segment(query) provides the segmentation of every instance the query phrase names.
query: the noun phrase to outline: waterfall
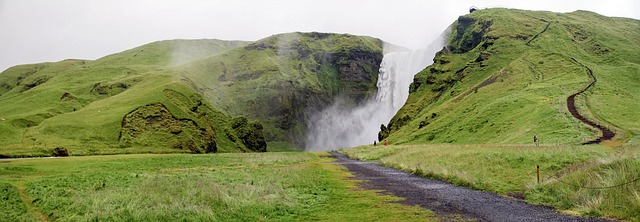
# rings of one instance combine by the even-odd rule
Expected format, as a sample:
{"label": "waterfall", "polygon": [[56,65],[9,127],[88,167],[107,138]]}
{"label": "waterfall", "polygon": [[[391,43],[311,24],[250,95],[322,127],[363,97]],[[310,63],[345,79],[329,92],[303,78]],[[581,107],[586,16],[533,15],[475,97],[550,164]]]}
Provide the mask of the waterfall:
{"label": "waterfall", "polygon": [[347,147],[352,147],[367,144],[371,144],[375,141],[381,124],[387,124],[396,113],[405,103],[409,94],[409,87],[413,79],[414,75],[432,63],[436,52],[442,48],[447,35],[443,34],[427,48],[413,51],[399,51],[385,53],[380,67],[377,85],[377,92],[375,97],[357,107],[351,108],[345,108],[345,103],[338,99],[329,107],[311,116],[308,122],[309,130],[307,136],[306,151],[315,151],[332,150]]}

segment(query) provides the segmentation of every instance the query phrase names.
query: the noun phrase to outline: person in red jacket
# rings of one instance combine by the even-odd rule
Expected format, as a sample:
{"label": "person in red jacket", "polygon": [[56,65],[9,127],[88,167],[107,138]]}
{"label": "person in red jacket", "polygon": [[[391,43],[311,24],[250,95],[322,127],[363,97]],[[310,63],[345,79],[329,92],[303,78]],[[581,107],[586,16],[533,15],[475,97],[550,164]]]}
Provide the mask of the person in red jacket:
{"label": "person in red jacket", "polygon": [[388,144],[386,140],[384,140],[384,145],[387,146],[387,144]]}

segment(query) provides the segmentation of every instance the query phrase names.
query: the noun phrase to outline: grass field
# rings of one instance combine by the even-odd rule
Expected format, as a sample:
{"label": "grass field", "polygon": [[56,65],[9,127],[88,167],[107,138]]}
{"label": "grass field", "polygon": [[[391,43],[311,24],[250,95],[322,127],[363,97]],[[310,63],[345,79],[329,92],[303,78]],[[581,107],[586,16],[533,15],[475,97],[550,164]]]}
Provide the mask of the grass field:
{"label": "grass field", "polygon": [[[382,164],[418,175],[442,180],[471,188],[493,192],[506,196],[520,197],[532,203],[552,206],[564,211],[584,216],[599,217],[606,217],[637,221],[640,220],[640,192],[640,181],[623,186],[607,189],[595,189],[583,188],[579,186],[595,188],[613,186],[640,178],[640,147],[635,145],[613,148],[602,146],[568,146],[498,145],[391,145],[389,146],[364,146],[340,150],[352,158],[369,161],[378,161]],[[536,166],[540,165],[542,183],[537,185]]]}
{"label": "grass field", "polygon": [[355,181],[338,165],[331,164],[327,153],[265,153],[261,154],[216,154],[204,155],[174,154],[156,155],[152,154],[9,160],[0,161],[0,221],[32,221],[39,220],[80,221],[295,221],[425,221],[436,220],[434,214],[421,208],[393,203],[397,198],[358,188]]}

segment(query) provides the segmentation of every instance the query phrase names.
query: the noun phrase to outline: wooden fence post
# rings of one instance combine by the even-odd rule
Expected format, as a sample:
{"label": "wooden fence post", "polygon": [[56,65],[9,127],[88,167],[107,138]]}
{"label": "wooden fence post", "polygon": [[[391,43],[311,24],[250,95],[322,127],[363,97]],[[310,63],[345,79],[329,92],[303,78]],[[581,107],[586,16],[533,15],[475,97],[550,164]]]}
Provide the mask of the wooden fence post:
{"label": "wooden fence post", "polygon": [[537,173],[536,171],[537,175],[537,183],[540,184],[540,168],[538,164],[537,166]]}

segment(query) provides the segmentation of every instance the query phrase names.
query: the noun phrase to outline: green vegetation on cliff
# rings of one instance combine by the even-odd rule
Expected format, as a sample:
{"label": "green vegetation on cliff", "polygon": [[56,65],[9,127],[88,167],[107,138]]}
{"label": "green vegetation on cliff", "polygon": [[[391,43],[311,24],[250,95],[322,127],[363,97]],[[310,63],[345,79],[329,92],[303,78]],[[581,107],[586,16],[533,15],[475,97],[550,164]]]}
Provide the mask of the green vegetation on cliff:
{"label": "green vegetation on cliff", "polygon": [[201,96],[183,85],[173,80],[173,71],[169,68],[172,58],[170,54],[180,45],[191,44],[212,46],[202,48],[214,55],[230,48],[247,44],[242,42],[225,42],[217,40],[173,40],[153,43],[93,61],[75,60],[68,60],[60,62],[17,66],[0,73],[0,83],[4,84],[5,91],[0,94],[0,101],[7,106],[0,107],[0,129],[0,154],[7,156],[49,156],[53,147],[63,147],[69,150],[72,155],[83,155],[109,153],[121,153],[194,152],[233,151],[244,147],[239,143],[235,143],[225,140],[224,130],[229,118],[214,108],[206,104]]}
{"label": "green vegetation on cliff", "polygon": [[272,36],[252,43],[242,48],[237,48],[216,56],[178,67],[177,69],[184,81],[191,85],[207,98],[214,106],[219,107],[227,114],[233,116],[245,116],[263,123],[267,140],[274,141],[284,141],[302,145],[306,139],[306,120],[311,112],[318,111],[331,103],[336,96],[342,96],[347,101],[354,104],[359,103],[375,92],[379,68],[382,58],[382,42],[378,39],[348,35],[317,33],[291,33]]}
{"label": "green vegetation on cliff", "polygon": [[[375,84],[382,55],[381,41],[373,38],[348,35],[313,33],[293,33],[272,36],[252,43],[248,42],[209,40],[174,40],[155,42],[93,61],[69,60],[58,62],[15,66],[0,73],[0,145],[0,156],[50,156],[54,147],[64,147],[73,155],[82,155],[116,153],[217,152],[266,151],[267,140],[284,147],[300,145],[306,129],[304,120],[308,112],[327,106],[336,96],[344,95],[356,104],[375,91]],[[237,128],[232,127],[235,117],[246,118],[250,126]]]}
{"label": "green vegetation on cliff", "polygon": [[453,25],[448,45],[436,55],[435,62],[415,76],[407,103],[388,124],[389,142],[397,143],[531,143],[533,135],[537,134],[543,143],[574,144],[596,139],[597,132],[573,118],[567,109],[567,97],[585,88],[592,80],[587,69],[592,69],[598,83],[575,99],[578,112],[617,133],[615,140],[637,143],[639,138],[631,137],[640,133],[640,117],[636,111],[640,109],[640,81],[637,74],[640,68],[640,22],[632,19],[610,18],[589,12],[558,13],[501,9],[489,9],[477,11],[459,18]]}

